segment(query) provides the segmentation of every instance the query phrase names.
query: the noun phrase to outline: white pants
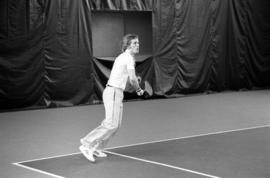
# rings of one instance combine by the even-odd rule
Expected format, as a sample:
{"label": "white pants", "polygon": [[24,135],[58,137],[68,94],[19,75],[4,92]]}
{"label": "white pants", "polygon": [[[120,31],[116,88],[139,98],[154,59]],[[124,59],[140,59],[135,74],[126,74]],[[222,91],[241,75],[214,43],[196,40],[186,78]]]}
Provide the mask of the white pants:
{"label": "white pants", "polygon": [[103,94],[103,101],[105,109],[105,118],[102,122],[100,126],[99,126],[93,130],[83,138],[81,140],[82,144],[83,144],[89,147],[94,147],[98,149],[104,149],[107,144],[109,140],[117,131],[120,128],[122,119],[123,107],[123,90],[113,87],[107,86],[104,91]]}

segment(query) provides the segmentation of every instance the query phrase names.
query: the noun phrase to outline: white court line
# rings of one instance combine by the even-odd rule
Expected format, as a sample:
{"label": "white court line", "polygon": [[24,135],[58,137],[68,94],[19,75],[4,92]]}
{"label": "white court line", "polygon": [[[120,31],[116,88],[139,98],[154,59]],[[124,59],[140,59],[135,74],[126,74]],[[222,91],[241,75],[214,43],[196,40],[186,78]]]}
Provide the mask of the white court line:
{"label": "white court line", "polygon": [[19,163],[14,163],[12,164],[23,168],[28,169],[32,171],[38,172],[44,174],[57,178],[64,178],[66,177],[59,176],[48,172],[37,169],[27,166],[23,165]]}
{"label": "white court line", "polygon": [[110,147],[105,150],[108,150],[120,148],[128,147],[132,146],[136,146],[148,144],[163,142],[175,140],[179,140],[184,139],[193,138],[205,136],[215,135],[228,133],[232,132],[236,132],[255,129],[261,128],[270,127],[270,125],[263,125],[261,126],[257,126],[244,128],[231,130],[220,131],[216,132],[212,132],[204,134],[191,135],[191,136],[178,137],[167,139],[158,140],[154,141],[144,142],[132,144],[125,145],[113,147]]}
{"label": "white court line", "polygon": [[[257,126],[244,128],[231,130],[228,130],[216,132],[212,132],[204,134],[193,135],[189,136],[179,137],[167,139],[153,141],[137,143],[133,144],[123,145],[114,147],[110,147],[105,150],[107,150],[119,148],[134,146],[137,146],[147,144],[163,142],[175,140],[185,139],[190,138],[200,137],[202,136],[215,135],[225,133],[235,132],[240,131],[250,130],[259,128],[270,127],[270,125],[263,125],[261,126]],[[75,153],[71,153],[59,155],[47,157],[32,159],[19,162],[11,163],[14,164],[20,164],[25,162],[29,162],[41,160],[50,159],[61,157],[70,156],[78,154],[81,154],[81,152],[73,152]]]}
{"label": "white court line", "polygon": [[[261,128],[270,127],[270,125],[263,125],[261,126],[257,126],[244,128],[231,130],[222,131],[209,133],[203,134],[194,135],[181,137],[174,138],[168,139],[158,140],[156,141],[144,142],[133,144],[119,146],[107,148],[106,150],[114,149],[119,148],[134,146],[144,145],[147,144],[163,142],[168,141],[176,140],[181,139],[194,138],[203,136],[214,135],[226,133],[233,132],[249,130]],[[67,154],[53,156],[49,157],[38,158],[36,159],[27,160],[19,162],[12,163],[12,164],[23,167],[28,168],[25,166],[21,165],[21,163],[28,162],[36,161],[41,160],[56,158],[61,157],[70,156],[78,154],[81,154],[81,152],[77,152],[73,153]],[[105,151],[108,152],[109,154],[109,151]],[[35,170],[34,168],[33,170]]]}
{"label": "white court line", "polygon": [[49,175],[56,178],[66,178],[61,176],[60,176],[44,171],[38,169],[23,165],[23,163],[37,161],[43,160],[56,158],[61,157],[69,156],[78,154],[82,154],[79,152],[76,153],[66,154],[54,156],[47,157],[34,159],[18,162],[12,163],[12,164],[26,169],[31,170],[35,172],[38,172],[44,174]]}
{"label": "white court line", "polygon": [[183,168],[171,165],[158,162],[148,160],[135,157],[125,155],[113,152],[107,151],[105,152],[118,156],[127,158],[135,160],[144,162],[153,164],[162,166],[171,168],[187,172],[199,175],[204,176],[211,178],[222,178],[220,177],[215,176],[208,174],[207,174],[200,172],[196,171]]}
{"label": "white court line", "polygon": [[20,164],[28,162],[38,161],[43,160],[56,158],[60,157],[73,156],[71,155],[81,154],[81,152],[77,152],[73,153],[65,154],[53,156],[40,158],[33,159],[17,162],[11,163],[13,164],[17,165],[15,164]]}

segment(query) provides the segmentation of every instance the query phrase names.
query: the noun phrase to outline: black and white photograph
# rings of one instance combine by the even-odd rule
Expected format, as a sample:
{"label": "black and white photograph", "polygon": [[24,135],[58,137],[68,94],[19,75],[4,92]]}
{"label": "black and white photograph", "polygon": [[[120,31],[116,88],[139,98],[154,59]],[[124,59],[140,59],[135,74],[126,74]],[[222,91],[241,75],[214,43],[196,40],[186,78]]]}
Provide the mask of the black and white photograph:
{"label": "black and white photograph", "polygon": [[0,0],[0,178],[270,178],[270,0]]}

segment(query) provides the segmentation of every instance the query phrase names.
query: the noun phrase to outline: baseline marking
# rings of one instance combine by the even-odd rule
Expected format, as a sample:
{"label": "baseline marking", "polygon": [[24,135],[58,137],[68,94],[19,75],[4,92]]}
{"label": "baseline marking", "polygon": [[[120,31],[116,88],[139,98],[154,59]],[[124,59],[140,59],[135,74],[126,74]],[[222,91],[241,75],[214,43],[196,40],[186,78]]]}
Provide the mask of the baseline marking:
{"label": "baseline marking", "polygon": [[148,160],[135,157],[130,156],[117,153],[108,151],[105,152],[118,156],[127,158],[135,160],[144,162],[153,164],[162,166],[171,168],[187,172],[203,176],[211,178],[222,178],[220,177],[215,176],[208,174],[207,174],[200,172],[196,171],[183,168],[171,165],[158,162]]}
{"label": "baseline marking", "polygon": [[76,153],[71,153],[59,155],[46,157],[33,159],[23,161],[11,163],[15,165],[17,164],[21,164],[26,162],[30,162],[43,160],[56,158],[70,156],[78,154],[81,154],[81,152],[74,152]]}
{"label": "baseline marking", "polygon": [[13,165],[15,165],[29,170],[40,173],[44,174],[57,178],[64,178],[66,177],[59,176],[48,172],[44,171],[38,169],[23,165],[19,163],[13,163]]}
{"label": "baseline marking", "polygon": [[[250,130],[260,128],[270,127],[270,125],[261,125],[263,126],[258,126],[243,128],[242,129],[228,130],[216,132],[209,133],[203,134],[193,135],[189,136],[179,137],[167,139],[158,140],[154,141],[144,142],[132,144],[122,145],[120,146],[110,147],[105,150],[107,150],[119,148],[123,148],[126,147],[142,145],[147,144],[163,142],[181,139],[193,138],[198,137],[212,135],[220,134],[225,133],[241,131]],[[20,164],[25,162],[29,162],[41,160],[56,158],[61,157],[69,156],[79,154],[81,154],[81,152],[73,152],[75,153],[70,153],[66,154],[58,155],[47,157],[32,159],[19,162],[11,163],[14,164]]]}
{"label": "baseline marking", "polygon": [[[126,147],[143,145],[146,144],[156,143],[169,141],[174,140],[192,138],[205,136],[212,135],[227,133],[232,132],[242,131],[256,129],[261,128],[270,127],[270,125],[260,125],[262,126],[258,126],[243,128],[239,129],[229,130],[222,131],[209,133],[203,134],[193,135],[189,136],[179,137],[168,139],[158,140],[154,141],[144,142],[133,144],[124,145],[120,146],[112,147],[107,148],[105,152],[129,158],[134,159],[140,160],[139,158],[131,157],[124,155],[119,154],[108,151],[108,150],[113,149]],[[61,157],[70,156],[78,154],[81,154],[81,152],[76,152],[74,153],[66,154],[53,156],[40,158],[23,161],[19,162],[11,163],[12,164],[21,167],[38,172],[53,176],[57,178],[66,178],[64,177],[58,176],[50,173],[33,168],[23,165],[21,164],[25,162],[30,162],[35,161],[49,159]],[[177,167],[160,163],[156,162],[151,162],[150,160],[150,163],[157,164],[173,168],[178,169],[180,169]],[[183,168],[179,168],[182,170],[186,170]],[[212,178],[220,178],[215,176]],[[141,160],[146,161],[148,160],[145,160],[141,159]],[[191,171],[193,170],[188,170]]]}
{"label": "baseline marking", "polygon": [[[119,148],[121,148],[133,146],[137,146],[147,144],[163,142],[181,139],[193,138],[198,137],[212,135],[227,133],[232,132],[242,131],[256,129],[261,128],[270,127],[270,125],[260,125],[262,126],[257,126],[244,128],[231,130],[228,130],[216,132],[212,132],[204,134],[193,135],[189,136],[179,137],[167,139],[158,140],[154,141],[144,142],[132,144],[122,145],[120,146],[110,147],[105,150],[107,150]],[[39,158],[28,160],[23,161],[19,162],[11,163],[14,164],[20,164],[25,162],[29,162],[41,160],[56,158],[61,157],[70,156],[78,154],[81,154],[81,152],[73,152],[75,153],[70,153],[66,154],[58,155],[47,157]]]}
{"label": "baseline marking", "polygon": [[220,131],[216,132],[212,132],[204,134],[200,134],[188,136],[172,138],[159,140],[146,142],[137,143],[133,144],[129,144],[120,146],[110,147],[105,150],[109,150],[114,149],[128,147],[132,146],[136,146],[148,144],[155,143],[163,142],[175,140],[179,140],[184,139],[193,138],[205,136],[215,135],[228,133],[233,132],[238,132],[247,130],[251,130],[261,128],[270,127],[270,125],[260,125],[262,126],[257,126],[244,128],[231,130]]}

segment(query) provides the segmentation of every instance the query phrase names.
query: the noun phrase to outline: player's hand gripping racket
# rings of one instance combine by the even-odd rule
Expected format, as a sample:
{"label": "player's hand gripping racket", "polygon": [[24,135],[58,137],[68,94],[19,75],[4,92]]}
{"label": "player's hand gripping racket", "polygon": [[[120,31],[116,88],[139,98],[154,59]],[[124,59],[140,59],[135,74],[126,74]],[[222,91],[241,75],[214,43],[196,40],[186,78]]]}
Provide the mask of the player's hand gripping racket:
{"label": "player's hand gripping racket", "polygon": [[153,94],[153,90],[149,82],[147,81],[146,81],[142,82],[143,87],[142,85],[142,87],[144,91],[143,97],[146,98],[150,98]]}

